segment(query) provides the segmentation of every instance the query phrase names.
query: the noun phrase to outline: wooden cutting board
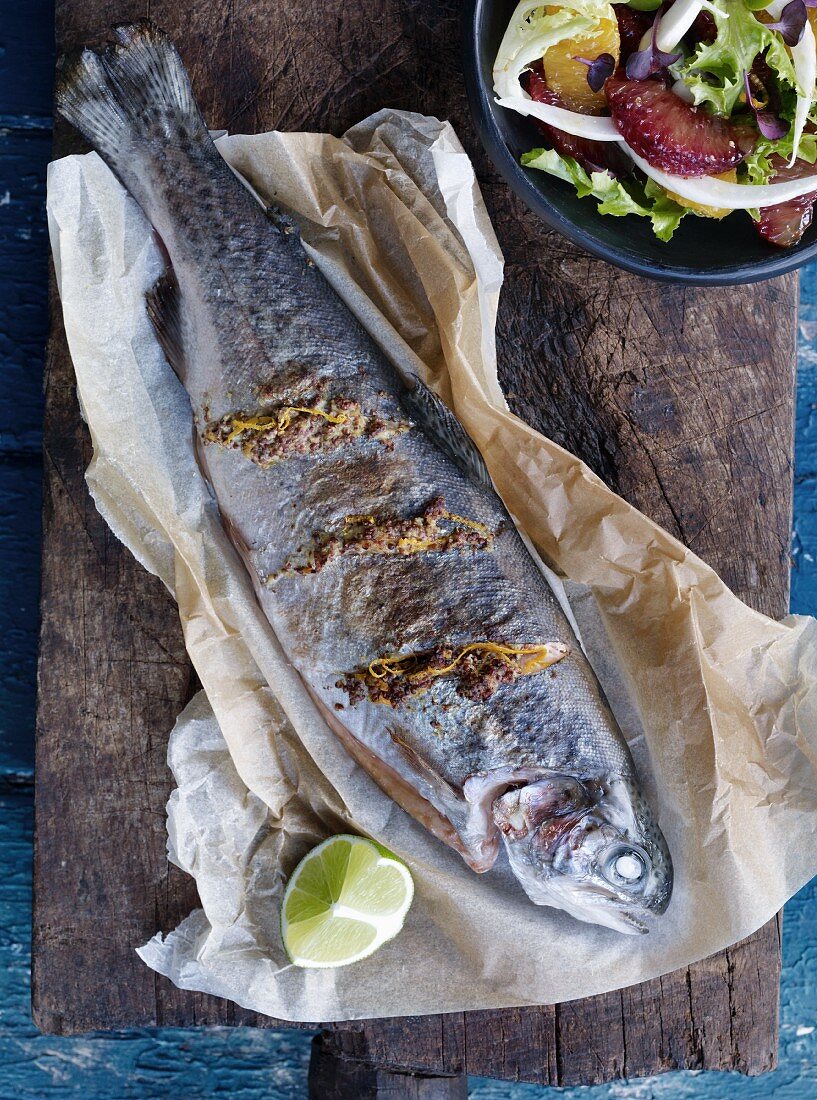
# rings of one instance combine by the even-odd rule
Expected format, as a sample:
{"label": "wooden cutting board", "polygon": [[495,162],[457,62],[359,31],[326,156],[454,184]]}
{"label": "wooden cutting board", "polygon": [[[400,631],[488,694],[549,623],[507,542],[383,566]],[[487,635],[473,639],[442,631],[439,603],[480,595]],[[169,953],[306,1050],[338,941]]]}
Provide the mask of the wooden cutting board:
{"label": "wooden cutting board", "polygon": [[[177,40],[209,124],[239,132],[310,129],[339,133],[382,105],[449,117],[472,157],[508,264],[498,326],[501,380],[515,412],[584,459],[613,488],[708,560],[747,603],[776,617],[787,612],[791,510],[793,397],[797,295],[796,276],[734,289],[692,289],[647,283],[595,261],[543,228],[492,171],[476,139],[466,104],[459,60],[458,4],[450,0],[256,0],[242,5],[158,0],[56,0],[58,52],[103,40],[111,23],[151,15]],[[172,783],[164,760],[169,729],[197,685],[183,646],[175,606],[158,581],[139,567],[98,517],[82,478],[92,450],[78,408],[58,301],[52,287],[52,326],[46,378],[44,535],[37,755],[33,1005],[38,1026],[52,1034],[134,1026],[281,1025],[211,997],[178,990],[140,963],[133,950],[160,929],[171,930],[197,903],[193,882],[166,863],[164,807]],[[777,918],[741,944],[686,969],[620,992],[560,1006],[335,1025],[325,1030],[314,1073],[315,1096],[330,1096],[326,1080],[338,1054],[354,1077],[366,1062],[454,1074],[470,1073],[564,1085],[684,1068],[719,1068],[759,1074],[776,1063],[781,924]],[[55,157],[83,148],[63,123],[56,124]]]}

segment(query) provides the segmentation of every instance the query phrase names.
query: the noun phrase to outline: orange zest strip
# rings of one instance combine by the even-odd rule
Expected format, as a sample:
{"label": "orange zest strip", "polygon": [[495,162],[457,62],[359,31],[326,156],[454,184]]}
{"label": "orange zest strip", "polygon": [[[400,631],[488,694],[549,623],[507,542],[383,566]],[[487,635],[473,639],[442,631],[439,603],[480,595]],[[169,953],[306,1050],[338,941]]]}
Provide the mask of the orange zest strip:
{"label": "orange zest strip", "polygon": [[560,642],[552,642],[523,646],[510,646],[486,641],[471,643],[463,647],[449,664],[440,668],[424,667],[412,672],[404,667],[417,662],[423,654],[408,654],[401,656],[377,658],[368,665],[368,672],[374,679],[383,680],[390,676],[405,676],[409,681],[447,675],[453,671],[469,652],[482,652],[499,656],[511,666],[513,657],[529,657],[522,665],[521,675],[528,675],[543,671],[568,655],[569,647]]}
{"label": "orange zest strip", "polygon": [[348,417],[343,412],[336,415],[328,413],[323,410],[313,407],[285,406],[283,412],[285,413],[300,412],[315,416],[321,417],[330,423],[339,424],[347,423]]}
{"label": "orange zest strip", "polygon": [[284,431],[290,426],[294,413],[299,412],[325,419],[328,423],[339,424],[347,423],[348,417],[343,413],[334,415],[314,407],[285,406],[278,410],[275,416],[262,416],[245,419],[233,419],[233,428],[225,439],[225,443],[229,443],[236,437],[246,431],[261,432],[273,426],[279,431]]}
{"label": "orange zest strip", "polygon": [[485,537],[489,536],[491,532],[487,526],[481,523],[456,514],[446,512],[439,518],[446,519],[472,529]]}

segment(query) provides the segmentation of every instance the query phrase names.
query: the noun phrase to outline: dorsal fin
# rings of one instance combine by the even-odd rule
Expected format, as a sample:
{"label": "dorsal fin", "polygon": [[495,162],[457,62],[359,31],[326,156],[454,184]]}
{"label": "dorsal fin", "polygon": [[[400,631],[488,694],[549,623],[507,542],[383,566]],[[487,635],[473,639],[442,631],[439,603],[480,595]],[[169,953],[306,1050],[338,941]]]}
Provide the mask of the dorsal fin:
{"label": "dorsal fin", "polygon": [[415,788],[422,792],[429,802],[440,806],[446,817],[454,826],[461,842],[464,846],[463,857],[468,864],[476,873],[483,873],[491,869],[498,855],[499,846],[496,826],[487,814],[474,813],[462,790],[448,782],[393,729],[387,729],[393,744],[400,753],[407,768],[406,776]]}
{"label": "dorsal fin", "polygon": [[406,392],[403,397],[404,405],[426,432],[472,482],[494,492],[494,487],[481,453],[460,422],[439,397],[434,394],[418,377],[413,376],[414,388]]}

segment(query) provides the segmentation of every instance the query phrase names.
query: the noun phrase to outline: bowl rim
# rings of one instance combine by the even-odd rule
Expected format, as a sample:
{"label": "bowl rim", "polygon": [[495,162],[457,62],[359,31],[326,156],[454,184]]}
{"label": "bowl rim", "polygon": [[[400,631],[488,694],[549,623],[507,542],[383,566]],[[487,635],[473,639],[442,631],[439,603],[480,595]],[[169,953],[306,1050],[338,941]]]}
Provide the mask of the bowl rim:
{"label": "bowl rim", "polygon": [[799,268],[817,257],[817,239],[805,246],[773,253],[766,259],[729,264],[707,271],[681,264],[663,264],[647,259],[641,260],[625,254],[599,240],[592,234],[561,214],[532,182],[529,172],[518,163],[507,146],[490,103],[492,92],[484,85],[479,58],[479,26],[484,8],[497,0],[463,0],[461,23],[463,54],[463,73],[469,106],[479,138],[493,164],[514,193],[549,226],[586,251],[611,264],[635,274],[659,281],[708,286],[740,285],[777,277]]}

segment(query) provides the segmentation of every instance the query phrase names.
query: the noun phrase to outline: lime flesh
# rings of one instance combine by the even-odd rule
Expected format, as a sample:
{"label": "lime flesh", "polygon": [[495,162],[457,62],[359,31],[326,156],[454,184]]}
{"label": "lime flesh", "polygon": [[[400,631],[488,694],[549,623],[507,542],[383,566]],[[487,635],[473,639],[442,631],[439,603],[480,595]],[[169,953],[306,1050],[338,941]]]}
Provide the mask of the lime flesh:
{"label": "lime flesh", "polygon": [[302,967],[338,967],[366,958],[400,931],[413,898],[413,882],[408,868],[393,855],[371,841],[353,835],[339,835],[328,839],[310,852],[295,868],[284,894],[281,923],[283,943],[291,962]]}

